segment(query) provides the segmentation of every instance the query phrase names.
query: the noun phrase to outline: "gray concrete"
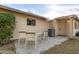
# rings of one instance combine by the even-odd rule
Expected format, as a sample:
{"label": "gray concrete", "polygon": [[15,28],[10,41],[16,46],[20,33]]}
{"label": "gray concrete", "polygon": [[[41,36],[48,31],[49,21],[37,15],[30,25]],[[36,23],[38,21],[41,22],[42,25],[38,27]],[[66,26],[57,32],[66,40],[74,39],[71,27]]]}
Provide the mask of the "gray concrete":
{"label": "gray concrete", "polygon": [[[29,42],[28,46],[26,47],[28,48],[24,48],[22,45],[22,44],[18,46],[17,40],[15,43],[16,51],[17,54],[37,54],[46,50],[50,48],[55,46],[56,45],[60,44],[68,39],[67,37],[62,37],[58,36],[56,37],[50,37],[46,40],[42,40],[37,43],[37,48],[35,50],[34,45],[34,43],[33,42]],[[31,43],[31,44],[30,45],[30,43]]]}

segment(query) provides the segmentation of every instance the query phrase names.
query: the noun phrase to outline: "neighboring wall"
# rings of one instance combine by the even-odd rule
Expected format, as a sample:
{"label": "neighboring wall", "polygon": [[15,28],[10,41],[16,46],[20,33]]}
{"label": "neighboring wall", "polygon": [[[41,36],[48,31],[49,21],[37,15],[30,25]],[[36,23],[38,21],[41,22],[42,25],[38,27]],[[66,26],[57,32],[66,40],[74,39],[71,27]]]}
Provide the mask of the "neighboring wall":
{"label": "neighboring wall", "polygon": [[55,35],[58,35],[58,27],[57,22],[54,18],[54,20],[51,20],[49,24],[50,28],[55,29]]}
{"label": "neighboring wall", "polygon": [[72,19],[70,17],[69,20],[63,18],[61,19],[55,19],[50,22],[52,25],[50,25],[54,30],[55,28],[55,35],[61,35],[72,36],[73,34],[72,23]]}
{"label": "neighboring wall", "polygon": [[[71,17],[67,18],[70,19],[65,21],[66,20],[59,20],[53,19],[55,20],[50,21],[50,27],[53,29],[55,29],[55,35],[60,35],[58,34],[62,35],[66,35],[70,37],[76,36],[74,35],[79,31],[79,22],[78,22],[72,18]],[[76,26],[75,23],[77,23],[77,26],[78,28],[74,27]],[[61,30],[58,29],[61,28]]]}
{"label": "neighboring wall", "polygon": [[51,25],[50,25],[54,30],[55,28],[55,35],[66,35],[66,21],[61,19],[62,20],[57,20],[53,19],[55,20],[51,21]]}
{"label": "neighboring wall", "polygon": [[[19,35],[19,31],[24,31],[29,32],[27,31],[35,32],[39,32],[47,30],[49,27],[49,22],[46,20],[35,17],[25,15],[20,13],[15,13],[17,12],[10,11],[3,9],[0,8],[0,13],[4,12],[8,12],[13,13],[16,17],[16,27],[13,34],[14,38],[17,39]],[[27,18],[31,18],[36,20],[36,26],[27,26]]]}
{"label": "neighboring wall", "polygon": [[79,28],[74,27],[77,25],[75,23],[79,24],[79,21],[78,23],[75,19],[71,18],[68,18],[71,20],[68,21],[69,25],[69,30],[68,35],[71,37],[75,36],[76,34],[79,30]]}
{"label": "neighboring wall", "polygon": [[58,28],[58,35],[61,35],[66,36],[66,20],[60,19],[61,20],[57,20]]}
{"label": "neighboring wall", "polygon": [[75,36],[78,31],[79,33],[79,22],[78,22],[75,20],[73,20],[73,36]]}
{"label": "neighboring wall", "polygon": [[68,21],[67,19],[67,23],[66,27],[67,25],[67,31],[66,29],[67,33],[67,36],[72,37],[73,35],[73,21],[70,17]]}

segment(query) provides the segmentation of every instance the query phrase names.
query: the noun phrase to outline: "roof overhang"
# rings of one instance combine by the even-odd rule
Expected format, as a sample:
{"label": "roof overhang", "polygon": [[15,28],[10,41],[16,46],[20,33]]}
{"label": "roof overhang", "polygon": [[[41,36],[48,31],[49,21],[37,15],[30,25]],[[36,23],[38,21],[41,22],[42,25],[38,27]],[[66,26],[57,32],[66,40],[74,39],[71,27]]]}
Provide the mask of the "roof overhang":
{"label": "roof overhang", "polygon": [[38,15],[28,12],[27,12],[20,10],[13,8],[1,5],[0,4],[0,8],[9,10],[10,11],[11,11],[24,14],[26,15],[35,17],[43,19],[48,20],[48,18]]}
{"label": "roof overhang", "polygon": [[[71,18],[72,18],[77,21],[79,22],[79,17],[78,19],[77,15],[67,15],[69,16],[64,16],[58,17],[53,20],[55,20],[66,19],[64,20]],[[52,20],[51,19],[51,21],[52,21]]]}

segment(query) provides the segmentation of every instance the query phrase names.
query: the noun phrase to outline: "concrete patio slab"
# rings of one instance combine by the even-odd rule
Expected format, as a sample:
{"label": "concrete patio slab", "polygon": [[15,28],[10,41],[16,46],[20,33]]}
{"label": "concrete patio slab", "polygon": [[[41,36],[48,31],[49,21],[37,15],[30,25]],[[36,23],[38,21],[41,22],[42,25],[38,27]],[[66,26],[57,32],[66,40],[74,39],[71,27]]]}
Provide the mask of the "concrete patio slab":
{"label": "concrete patio slab", "polygon": [[39,54],[39,53],[44,51],[50,48],[55,46],[56,45],[60,44],[65,41],[68,40],[68,37],[64,37],[59,36],[55,37],[50,37],[46,40],[41,40],[43,41],[38,42],[36,50],[34,47],[34,43],[33,42],[29,42],[32,44],[28,44],[30,45],[26,48],[22,47],[22,43],[19,47],[17,41],[15,43],[16,50],[16,54]]}

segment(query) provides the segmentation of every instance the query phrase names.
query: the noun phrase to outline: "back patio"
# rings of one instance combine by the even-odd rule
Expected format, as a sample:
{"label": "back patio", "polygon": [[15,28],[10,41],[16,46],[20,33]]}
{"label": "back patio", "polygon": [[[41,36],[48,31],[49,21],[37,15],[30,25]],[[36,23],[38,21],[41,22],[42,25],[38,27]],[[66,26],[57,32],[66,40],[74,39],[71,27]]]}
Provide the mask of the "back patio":
{"label": "back patio", "polygon": [[[45,17],[44,17],[34,14],[26,12],[12,8],[4,6],[0,6],[0,12],[2,13],[9,12],[15,15],[16,19],[16,24],[14,32],[12,35],[14,37],[10,38],[17,41],[15,43],[16,49],[16,53],[39,53],[58,44],[60,44],[69,38],[66,37],[71,37],[75,36],[78,31],[79,33],[79,18],[75,15],[70,15],[56,18],[50,21],[48,21],[49,19]],[[51,34],[56,37],[50,37],[49,38],[49,34],[51,36]],[[40,33],[41,33],[42,31],[43,35],[37,34]],[[51,31],[48,30],[51,29]],[[33,43],[34,41],[34,45]]]}
{"label": "back patio", "polygon": [[24,41],[23,43],[22,41],[20,46],[18,46],[18,41],[15,42],[16,52],[18,54],[28,54],[26,53],[30,54],[32,53],[35,54],[40,53],[50,48],[55,46],[56,45],[60,44],[65,41],[68,40],[68,37],[61,36],[58,36],[54,37],[48,37],[48,39],[44,40],[42,40],[38,41],[36,48],[34,48],[34,43],[30,41],[27,47],[25,49],[24,45]]}

